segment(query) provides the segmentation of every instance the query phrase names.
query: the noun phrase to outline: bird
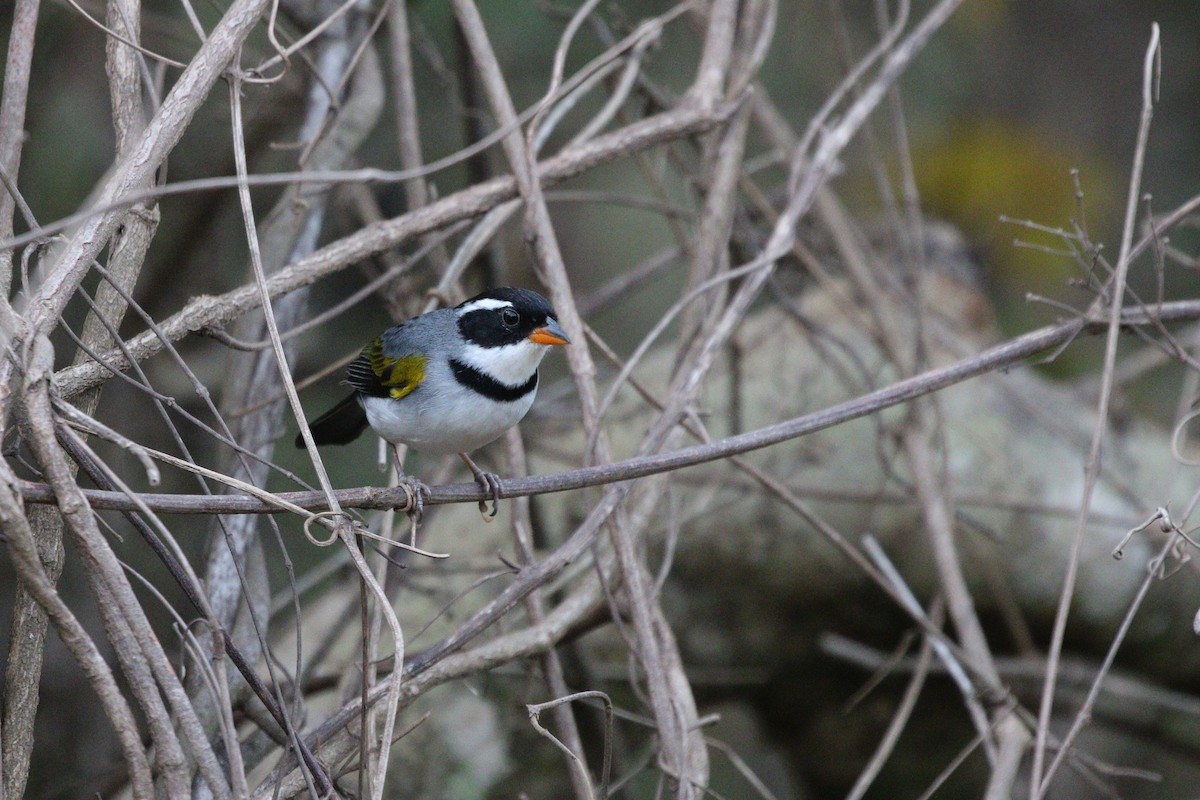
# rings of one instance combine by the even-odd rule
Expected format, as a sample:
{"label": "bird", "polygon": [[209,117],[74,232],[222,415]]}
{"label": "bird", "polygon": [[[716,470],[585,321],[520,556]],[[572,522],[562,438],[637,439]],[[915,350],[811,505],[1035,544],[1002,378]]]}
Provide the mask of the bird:
{"label": "bird", "polygon": [[[490,443],[521,421],[532,405],[538,389],[538,367],[550,348],[571,343],[549,301],[537,292],[524,288],[500,287],[478,294],[452,308],[435,309],[389,328],[369,343],[347,367],[344,380],[353,390],[346,398],[308,424],[316,445],[346,444],[358,438],[368,426],[395,449],[401,443],[427,455],[457,453],[493,501],[490,515],[483,500],[478,504],[486,519],[495,518],[499,501],[499,478],[477,466],[468,453]],[[415,517],[419,520],[427,487],[412,477],[401,475],[398,457],[396,471],[413,492]],[[305,447],[302,435],[296,435],[296,447]]]}

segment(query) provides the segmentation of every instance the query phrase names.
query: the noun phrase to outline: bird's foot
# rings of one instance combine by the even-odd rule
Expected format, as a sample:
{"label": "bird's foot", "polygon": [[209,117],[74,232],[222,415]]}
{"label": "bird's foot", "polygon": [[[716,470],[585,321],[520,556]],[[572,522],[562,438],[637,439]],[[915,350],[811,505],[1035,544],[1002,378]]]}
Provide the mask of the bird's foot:
{"label": "bird's foot", "polygon": [[389,445],[393,456],[393,465],[396,472],[398,485],[405,490],[408,500],[406,511],[411,520],[414,536],[416,527],[420,525],[423,517],[425,500],[430,497],[429,487],[415,477],[404,474],[403,469],[403,458],[401,446],[391,441]]}
{"label": "bird's foot", "polygon": [[490,494],[491,502],[491,508],[489,513],[486,500],[479,500],[478,507],[480,512],[486,522],[490,522],[497,516],[500,497],[500,479],[496,473],[480,471],[475,477],[476,481]]}
{"label": "bird's foot", "polygon": [[466,453],[459,453],[461,458],[471,471],[476,482],[489,494],[491,501],[491,509],[489,513],[487,506],[487,499],[480,500],[477,505],[485,522],[491,522],[497,515],[501,488],[499,476],[491,472],[486,472],[479,468]]}
{"label": "bird's foot", "polygon": [[403,487],[410,500],[406,511],[413,523],[414,527],[419,526],[422,520],[424,512],[425,500],[430,497],[429,487],[415,477],[401,475],[399,479],[399,485]]}

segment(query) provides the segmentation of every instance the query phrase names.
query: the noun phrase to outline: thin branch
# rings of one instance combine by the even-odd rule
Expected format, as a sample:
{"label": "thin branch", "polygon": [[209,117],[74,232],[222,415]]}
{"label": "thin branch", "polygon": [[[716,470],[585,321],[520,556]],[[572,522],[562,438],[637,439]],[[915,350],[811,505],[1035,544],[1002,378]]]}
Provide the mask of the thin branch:
{"label": "thin branch", "polygon": [[[925,637],[922,642],[910,680],[886,730],[867,765],[862,769],[851,790],[846,796],[846,800],[860,800],[864,796],[894,750],[897,742],[907,724],[928,676],[932,659],[932,639]],[[930,615],[933,624],[941,624],[943,614],[935,608]]]}
{"label": "thin branch", "polygon": [[[605,714],[605,727],[603,735],[604,750],[601,780],[596,797],[607,799],[611,765],[611,750],[613,731],[613,708],[611,699],[604,692],[592,690],[559,697],[553,700],[537,704],[528,704],[526,707],[531,723],[538,733],[548,738],[571,759],[573,764],[584,771],[582,783],[590,786],[590,779],[586,772],[586,767],[577,755],[569,748],[564,745],[539,723],[540,712],[549,709],[556,709],[562,706],[579,700],[598,699],[602,702]],[[594,796],[589,792],[586,796],[590,799]]]}
{"label": "thin branch", "polygon": [[[4,67],[3,90],[0,96],[0,172],[4,175],[6,183],[16,186],[19,173],[20,159],[25,130],[25,118],[40,0],[15,0]],[[12,236],[14,230],[13,219],[17,198],[7,190],[0,193],[0,241]],[[4,249],[0,254],[0,296],[7,298],[10,294],[12,274],[12,252]],[[17,797],[23,793],[23,783],[19,788],[13,780],[25,770],[9,773],[10,762],[6,745],[5,750],[5,787],[17,790],[10,796]],[[6,732],[5,743],[9,741]]]}
{"label": "thin branch", "polygon": [[1039,790],[1044,795],[1048,790],[1058,769],[1071,752],[1074,743],[1084,727],[1092,719],[1092,713],[1105,681],[1111,671],[1116,656],[1127,635],[1137,613],[1146,597],[1153,582],[1170,576],[1162,573],[1163,564],[1184,544],[1177,536],[1184,538],[1181,532],[1174,531],[1160,549],[1158,555],[1151,559],[1147,567],[1146,574],[1125,614],[1100,667],[1097,671],[1084,701],[1076,713],[1067,734],[1063,737],[1054,758],[1047,768]]}
{"label": "thin branch", "polygon": [[1118,335],[1121,329],[1126,280],[1129,272],[1135,223],[1141,189],[1141,179],[1157,83],[1157,64],[1160,30],[1155,22],[1145,57],[1143,77],[1143,103],[1125,212],[1125,219],[1116,273],[1112,279],[1100,393],[1092,442],[1085,470],[1083,494],[1078,518],[1070,549],[1048,652],[1046,677],[1042,692],[1030,780],[1030,796],[1036,799],[1042,797],[1046,788],[1043,784],[1045,752],[1053,704],[1058,660],[1061,654],[1067,621],[1079,566],[1080,550],[1101,466],[1101,449],[1109,421],[1109,411],[1115,367]]}

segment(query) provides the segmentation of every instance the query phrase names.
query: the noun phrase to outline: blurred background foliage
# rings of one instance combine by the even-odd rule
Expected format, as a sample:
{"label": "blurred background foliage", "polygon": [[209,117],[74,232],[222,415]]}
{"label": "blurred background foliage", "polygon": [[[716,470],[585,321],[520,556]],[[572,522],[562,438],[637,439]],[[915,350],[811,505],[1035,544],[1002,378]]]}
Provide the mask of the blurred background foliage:
{"label": "blurred background foliage", "polygon": [[[1069,285],[1080,274],[1071,260],[1038,248],[1062,248],[1057,239],[1000,219],[1007,217],[1054,228],[1070,226],[1083,209],[1090,238],[1115,258],[1141,99],[1141,67],[1152,20],[1162,24],[1163,79],[1146,162],[1144,185],[1155,211],[1167,210],[1196,192],[1200,160],[1200,16],[1193,0],[968,0],[899,83],[922,209],[964,230],[1007,332],[1014,333],[1057,319],[1059,309],[1025,300],[1028,292],[1078,306],[1090,298]],[[43,2],[19,187],[40,221],[50,222],[79,208],[113,155],[102,33],[64,1]],[[162,202],[162,222],[136,292],[141,305],[158,319],[175,311],[191,296],[222,292],[247,281],[246,246],[232,191],[171,196]],[[798,131],[877,34],[872,0],[784,0],[762,81]],[[674,241],[663,215],[614,204],[578,202],[550,193],[555,224],[577,290],[584,294]],[[413,4],[418,49],[417,82],[426,161],[442,158],[469,144],[455,59],[462,57],[446,2],[425,0]],[[480,4],[519,108],[539,100],[564,20],[553,4],[499,0]],[[248,136],[252,173],[292,169],[298,153],[292,140],[302,102],[296,75],[307,68],[298,58],[274,85],[247,88]],[[168,164],[168,181],[233,174],[228,99],[218,88]],[[634,343],[678,293],[681,272],[667,269],[618,307],[606,308],[592,323],[618,348]],[[877,140],[862,136],[848,151],[834,185],[863,219],[886,212],[867,154],[876,146],[896,178],[885,111],[877,115]],[[307,375],[349,351],[390,320],[382,305],[372,302],[304,337],[297,375]],[[691,77],[697,56],[696,38],[683,21],[670,26],[646,64],[662,92],[679,92]],[[148,48],[186,61],[197,44],[177,1],[147,1],[142,33]],[[644,178],[629,160],[580,176],[557,190],[640,193]],[[499,283],[531,282],[518,223],[510,226],[493,254]],[[205,384],[217,386],[227,365],[225,348],[195,336],[183,345],[184,354]],[[378,482],[371,441],[355,444],[363,458],[336,460],[334,483],[351,486]],[[381,124],[362,154],[361,166],[398,168],[393,125]],[[100,418],[135,420],[144,400],[115,382],[105,390]],[[328,306],[362,284],[363,276],[349,270],[316,286],[312,310]],[[47,666],[46,724],[80,714],[73,696],[55,696],[55,660]],[[629,0],[600,6],[614,25],[665,9],[668,3]],[[328,215],[326,238],[333,239],[362,224],[347,196]],[[432,176],[442,196],[473,182],[469,165],[461,163]],[[405,210],[399,186],[375,184],[372,190],[385,215]],[[153,377],[166,394],[191,396],[182,376],[158,364]],[[570,52],[568,73],[604,48],[596,37],[582,36]],[[50,787],[55,766],[76,762],[75,754],[41,752],[37,770]],[[321,407],[341,391],[333,377],[303,395],[310,410]],[[219,18],[223,3],[202,0],[194,5],[205,26]],[[1156,275],[1143,269],[1130,276],[1132,286],[1153,297]],[[269,209],[278,191],[255,189],[255,208]],[[508,171],[495,147],[486,155],[493,171]],[[167,434],[159,430],[140,437],[148,445],[164,445]],[[7,40],[10,14],[0,7],[0,34]],[[123,332],[140,332],[143,323],[131,313]],[[191,489],[191,482],[168,478],[167,490]],[[90,14],[103,16],[102,2],[82,0]],[[281,463],[299,467],[303,458],[281,451]],[[257,56],[270,51],[264,35],[256,36]],[[1070,170],[1078,170],[1082,199],[1076,197]],[[1174,397],[1150,383],[1146,396]],[[282,28],[295,34],[305,26],[284,19]],[[1070,362],[1055,366],[1063,374],[1081,369]],[[685,197],[688,187],[667,185],[668,192]],[[419,290],[407,302],[412,311],[422,298]],[[751,162],[764,144],[751,141]],[[1085,358],[1090,348],[1080,347],[1070,357]],[[593,106],[572,113],[586,120]],[[72,351],[60,341],[60,361]]]}
{"label": "blurred background foliage", "polygon": [[[1147,158],[1145,186],[1157,211],[1171,207],[1193,192],[1200,147],[1193,111],[1200,78],[1200,19],[1191,0],[1027,0],[966,2],[900,83],[922,206],[966,231],[1010,333],[1055,317],[1055,310],[1025,302],[1026,291],[1070,302],[1077,299],[1065,284],[1078,273],[1068,260],[1012,244],[1017,239],[1053,247],[1054,240],[1006,222],[1002,216],[1056,228],[1069,226],[1079,213],[1069,170],[1078,169],[1088,229],[1093,240],[1115,255],[1140,102],[1140,67],[1151,21],[1162,24],[1164,75]],[[54,220],[77,208],[109,161],[113,146],[103,65],[103,35],[64,2],[50,2],[42,12],[20,185],[41,220]],[[212,192],[169,198],[163,203],[163,222],[138,294],[151,314],[168,314],[193,294],[229,289],[245,278],[245,252],[231,192]],[[873,2],[783,2],[777,35],[761,78],[774,99],[799,128],[845,72],[849,54],[863,53],[875,37]],[[581,288],[588,289],[670,240],[659,215],[564,201],[553,212]],[[448,5],[439,1],[413,4],[425,56],[416,66],[427,161],[448,155],[466,144],[451,59],[457,50]],[[562,22],[533,3],[504,0],[482,8],[519,107],[539,99]],[[285,131],[302,99],[294,92],[296,63],[277,85],[248,90],[253,171],[289,168],[296,158]],[[227,97],[216,91],[169,165],[169,180],[231,174]],[[177,3],[159,0],[147,3],[144,26],[147,45],[167,55],[186,58],[195,41]],[[697,57],[695,36],[672,25],[649,60],[650,71],[667,91],[681,89]],[[866,213],[881,206],[874,178],[852,147],[837,185]],[[391,125],[381,125],[363,156],[364,165],[395,168],[397,156]],[[634,166],[621,164],[572,181],[572,188],[615,189],[634,176]],[[610,18],[634,20],[667,4],[629,1],[607,9]],[[468,168],[459,164],[433,177],[443,194],[465,184]],[[568,68],[580,65],[602,48],[595,38],[584,37],[572,48]],[[400,213],[403,194],[395,187],[375,187],[385,213]],[[518,237],[506,246],[507,268],[519,276],[525,256]],[[207,24],[220,14],[217,4],[201,2],[195,8]],[[268,208],[274,192],[257,190],[256,207]],[[621,309],[655,314],[651,292],[640,309]],[[503,170],[502,157],[492,151],[491,164]],[[1134,275],[1135,286],[1154,277]],[[328,281],[333,295],[345,288]],[[84,5],[99,14],[99,2]]]}
{"label": "blurred background foliage", "polygon": [[[1194,110],[1200,75],[1200,15],[1189,0],[979,0],[966,3],[899,83],[924,208],[963,227],[978,248],[986,279],[1018,302],[1026,290],[1060,294],[1070,266],[1011,245],[1022,231],[999,221],[1002,214],[1058,228],[1077,215],[1069,169],[1078,168],[1092,237],[1115,250],[1140,104],[1140,68],[1152,19],[1163,25],[1163,84],[1147,158],[1145,185],[1157,210],[1167,209],[1193,192],[1200,147]],[[51,221],[77,208],[111,158],[114,136],[106,124],[108,104],[101,32],[63,2],[47,2],[42,13],[20,186],[40,219]],[[847,52],[860,54],[876,38],[872,1],[785,2],[762,81],[799,129],[846,70]],[[236,231],[233,198],[222,192],[166,200],[163,225],[140,296],[152,312],[168,312],[195,289],[169,278],[198,274],[212,292],[212,278],[233,286],[244,277],[244,248]],[[531,2],[508,1],[482,7],[519,107],[540,98],[561,25]],[[665,239],[661,224],[621,211],[619,240],[573,203],[555,209],[569,255],[598,281]],[[205,110],[211,118],[195,126],[168,167],[170,181],[232,173],[226,96],[216,91]],[[425,136],[428,160],[448,155],[463,145],[449,64],[418,61],[421,114],[428,132],[443,131],[446,136]],[[288,141],[288,108],[296,99],[272,85],[249,94],[255,172],[286,167],[295,160]],[[195,43],[177,3],[160,0],[146,4],[144,39],[156,51],[184,59]],[[682,88],[696,57],[694,37],[669,27],[649,66],[667,90]],[[427,1],[413,5],[430,53],[444,59],[455,50],[449,5]],[[838,181],[865,205],[878,201],[871,176],[858,171],[866,161],[846,156],[852,165]],[[390,125],[381,125],[363,163],[386,168],[397,163]],[[668,5],[644,1],[613,4],[606,14],[633,19]],[[577,67],[601,49],[594,38],[581,37],[569,61]],[[465,169],[459,165],[435,176],[444,193],[462,184]],[[379,188],[386,212],[401,210],[398,190]],[[221,12],[212,2],[198,2],[197,11],[208,24]],[[611,186],[621,177],[608,172],[594,180]],[[261,191],[256,205],[267,207],[271,192]],[[10,19],[0,16],[3,36]]]}

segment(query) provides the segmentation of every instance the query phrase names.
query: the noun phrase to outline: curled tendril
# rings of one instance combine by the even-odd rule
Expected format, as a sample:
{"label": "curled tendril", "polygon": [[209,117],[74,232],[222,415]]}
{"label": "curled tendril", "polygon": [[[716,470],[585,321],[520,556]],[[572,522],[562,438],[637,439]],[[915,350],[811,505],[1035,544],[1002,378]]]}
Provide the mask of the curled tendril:
{"label": "curled tendril", "polygon": [[443,559],[451,557],[449,553],[438,553],[426,550],[405,542],[388,538],[372,532],[356,521],[349,520],[343,512],[336,512],[328,510],[314,513],[304,520],[303,533],[311,543],[319,547],[326,547],[336,542],[339,538],[340,524],[335,524],[329,528],[330,536],[324,539],[318,538],[313,531],[313,525],[327,519],[339,519],[344,520],[350,524],[355,535],[376,541],[385,545],[398,547],[414,554],[433,559]]}
{"label": "curled tendril", "polygon": [[346,519],[344,512],[335,512],[330,510],[315,513],[306,518],[303,525],[303,531],[306,538],[313,544],[319,547],[326,547],[338,540],[338,530],[340,526],[336,524],[329,528],[330,536],[326,539],[318,539],[313,532],[312,525],[320,520],[338,518]]}

